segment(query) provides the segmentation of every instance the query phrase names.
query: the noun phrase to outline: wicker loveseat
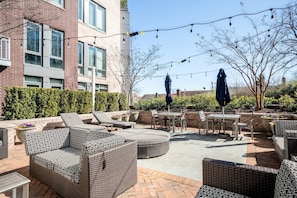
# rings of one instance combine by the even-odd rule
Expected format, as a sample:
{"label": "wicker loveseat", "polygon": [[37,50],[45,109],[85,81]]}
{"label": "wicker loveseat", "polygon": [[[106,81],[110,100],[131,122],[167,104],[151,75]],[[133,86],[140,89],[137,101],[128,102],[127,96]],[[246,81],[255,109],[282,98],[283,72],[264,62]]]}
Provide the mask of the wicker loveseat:
{"label": "wicker loveseat", "polygon": [[5,128],[0,128],[0,159],[7,158],[8,156],[8,130]]}
{"label": "wicker loveseat", "polygon": [[197,193],[196,198],[201,197],[215,198],[218,197],[226,197],[230,198],[237,197],[252,197],[271,198],[296,197],[297,193],[297,163],[289,160],[283,160],[279,170],[265,167],[237,163],[207,158],[203,159],[203,184]]}
{"label": "wicker loveseat", "polygon": [[275,151],[277,154],[280,161],[284,159],[290,159],[290,155],[295,152],[296,152],[297,148],[297,120],[276,120],[275,123],[275,134],[273,134],[272,138],[274,143]]}
{"label": "wicker loveseat", "polygon": [[108,197],[115,197],[137,183],[137,143],[134,141],[127,141],[122,137],[109,133],[96,130],[73,128],[61,128],[45,131],[28,133],[24,135],[24,143],[27,155],[30,155],[30,165],[29,167],[30,175],[51,187],[54,192],[65,197],[91,197],[95,198]]}

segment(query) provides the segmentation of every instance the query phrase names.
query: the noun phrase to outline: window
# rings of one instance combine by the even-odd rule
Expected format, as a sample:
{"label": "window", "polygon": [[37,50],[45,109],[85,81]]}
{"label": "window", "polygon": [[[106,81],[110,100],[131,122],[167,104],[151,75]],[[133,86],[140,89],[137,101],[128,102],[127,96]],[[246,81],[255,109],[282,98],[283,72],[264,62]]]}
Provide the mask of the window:
{"label": "window", "polygon": [[90,1],[89,4],[89,24],[105,32],[106,28],[105,26],[106,14],[105,8],[104,8],[92,1]]}
{"label": "window", "polygon": [[42,50],[41,45],[42,47],[41,40],[41,25],[28,21],[27,22],[25,28],[26,33],[25,36],[26,36],[25,41],[25,63],[36,65],[40,65],[42,64],[41,53],[42,55]]}
{"label": "window", "polygon": [[0,38],[0,59],[9,60],[10,60],[10,40],[6,38]]}
{"label": "window", "polygon": [[83,43],[79,42],[78,43],[78,74],[84,75],[83,66],[84,61],[83,60],[84,55],[83,50]]}
{"label": "window", "polygon": [[83,21],[84,17],[84,0],[78,0],[78,19],[82,21]]}
{"label": "window", "polygon": [[29,76],[25,76],[25,86],[28,87],[43,87],[42,82],[42,77]]}
{"label": "window", "polygon": [[51,51],[50,66],[55,68],[59,68],[63,69],[63,33],[55,30],[52,30],[51,45]]}
{"label": "window", "polygon": [[96,76],[99,77],[106,78],[106,54],[104,49],[103,51],[103,49],[91,46],[89,46],[89,62],[88,71],[87,75],[91,76],[92,74],[92,67],[95,66],[96,68]]}
{"label": "window", "polygon": [[87,83],[83,82],[78,82],[78,90],[85,90],[83,91],[87,90]]}
{"label": "window", "polygon": [[108,92],[108,85],[100,84],[96,84],[95,90],[97,91],[104,92]]}
{"label": "window", "polygon": [[52,3],[57,5],[61,7],[64,7],[64,0],[50,0],[51,3],[52,1]]}
{"label": "window", "polygon": [[61,89],[62,90],[64,86],[63,84],[63,80],[61,79],[55,79],[51,78],[50,81],[50,87],[52,88]]}

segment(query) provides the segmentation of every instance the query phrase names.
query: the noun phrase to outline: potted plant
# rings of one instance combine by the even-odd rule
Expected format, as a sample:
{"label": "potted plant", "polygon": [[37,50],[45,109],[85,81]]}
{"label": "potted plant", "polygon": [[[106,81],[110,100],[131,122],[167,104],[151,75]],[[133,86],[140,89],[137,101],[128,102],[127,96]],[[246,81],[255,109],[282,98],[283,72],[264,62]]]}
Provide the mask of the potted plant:
{"label": "potted plant", "polygon": [[129,121],[129,116],[127,114],[123,114],[121,115],[122,121]]}
{"label": "potted plant", "polygon": [[23,140],[23,134],[27,132],[31,132],[35,131],[36,127],[35,124],[31,123],[27,122],[29,123],[23,123],[17,126],[16,131],[16,135],[22,144]]}
{"label": "potted plant", "polygon": [[122,115],[113,115],[110,117],[114,120],[116,120],[120,121],[122,119],[121,116]]}

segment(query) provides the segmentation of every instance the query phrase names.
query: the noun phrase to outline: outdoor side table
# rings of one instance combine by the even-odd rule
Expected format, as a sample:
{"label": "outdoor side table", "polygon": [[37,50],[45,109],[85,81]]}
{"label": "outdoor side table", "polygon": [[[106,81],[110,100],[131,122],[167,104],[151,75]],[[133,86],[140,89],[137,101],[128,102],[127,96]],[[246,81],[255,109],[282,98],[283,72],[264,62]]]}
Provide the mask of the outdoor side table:
{"label": "outdoor side table", "polygon": [[0,178],[0,193],[10,190],[12,190],[12,198],[16,198],[16,191],[18,187],[23,186],[23,193],[22,197],[25,198],[29,198],[29,183],[32,181],[30,180],[17,172],[13,172],[2,176]]}

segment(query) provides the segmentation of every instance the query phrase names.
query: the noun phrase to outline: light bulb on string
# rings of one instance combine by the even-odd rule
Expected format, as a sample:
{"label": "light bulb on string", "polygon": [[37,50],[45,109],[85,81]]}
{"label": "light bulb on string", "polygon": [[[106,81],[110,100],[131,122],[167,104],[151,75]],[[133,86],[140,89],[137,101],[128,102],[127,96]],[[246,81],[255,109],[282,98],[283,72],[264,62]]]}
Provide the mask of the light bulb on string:
{"label": "light bulb on string", "polygon": [[267,30],[268,32],[267,38],[268,37],[269,39],[270,35],[270,29]]}
{"label": "light bulb on string", "polygon": [[190,63],[190,56],[188,59],[188,63]]}
{"label": "light bulb on string", "polygon": [[176,79],[178,79],[178,75],[176,75]]}
{"label": "light bulb on string", "polygon": [[229,17],[229,26],[232,26],[232,22],[231,21],[232,17]]}
{"label": "light bulb on string", "polygon": [[21,39],[20,47],[22,48],[23,46],[23,39]]}
{"label": "light bulb on string", "polygon": [[193,24],[191,24],[190,34],[191,33],[193,32]]}
{"label": "light bulb on string", "polygon": [[270,9],[271,13],[271,19],[274,19],[273,10],[272,8]]}
{"label": "light bulb on string", "polygon": [[205,72],[205,76],[207,76],[207,72]]}
{"label": "light bulb on string", "polygon": [[192,79],[192,72],[190,76],[191,76]]}
{"label": "light bulb on string", "polygon": [[157,28],[156,33],[156,39],[158,39],[158,32],[159,30]]}
{"label": "light bulb on string", "polygon": [[93,44],[96,45],[96,37],[95,35]]}

